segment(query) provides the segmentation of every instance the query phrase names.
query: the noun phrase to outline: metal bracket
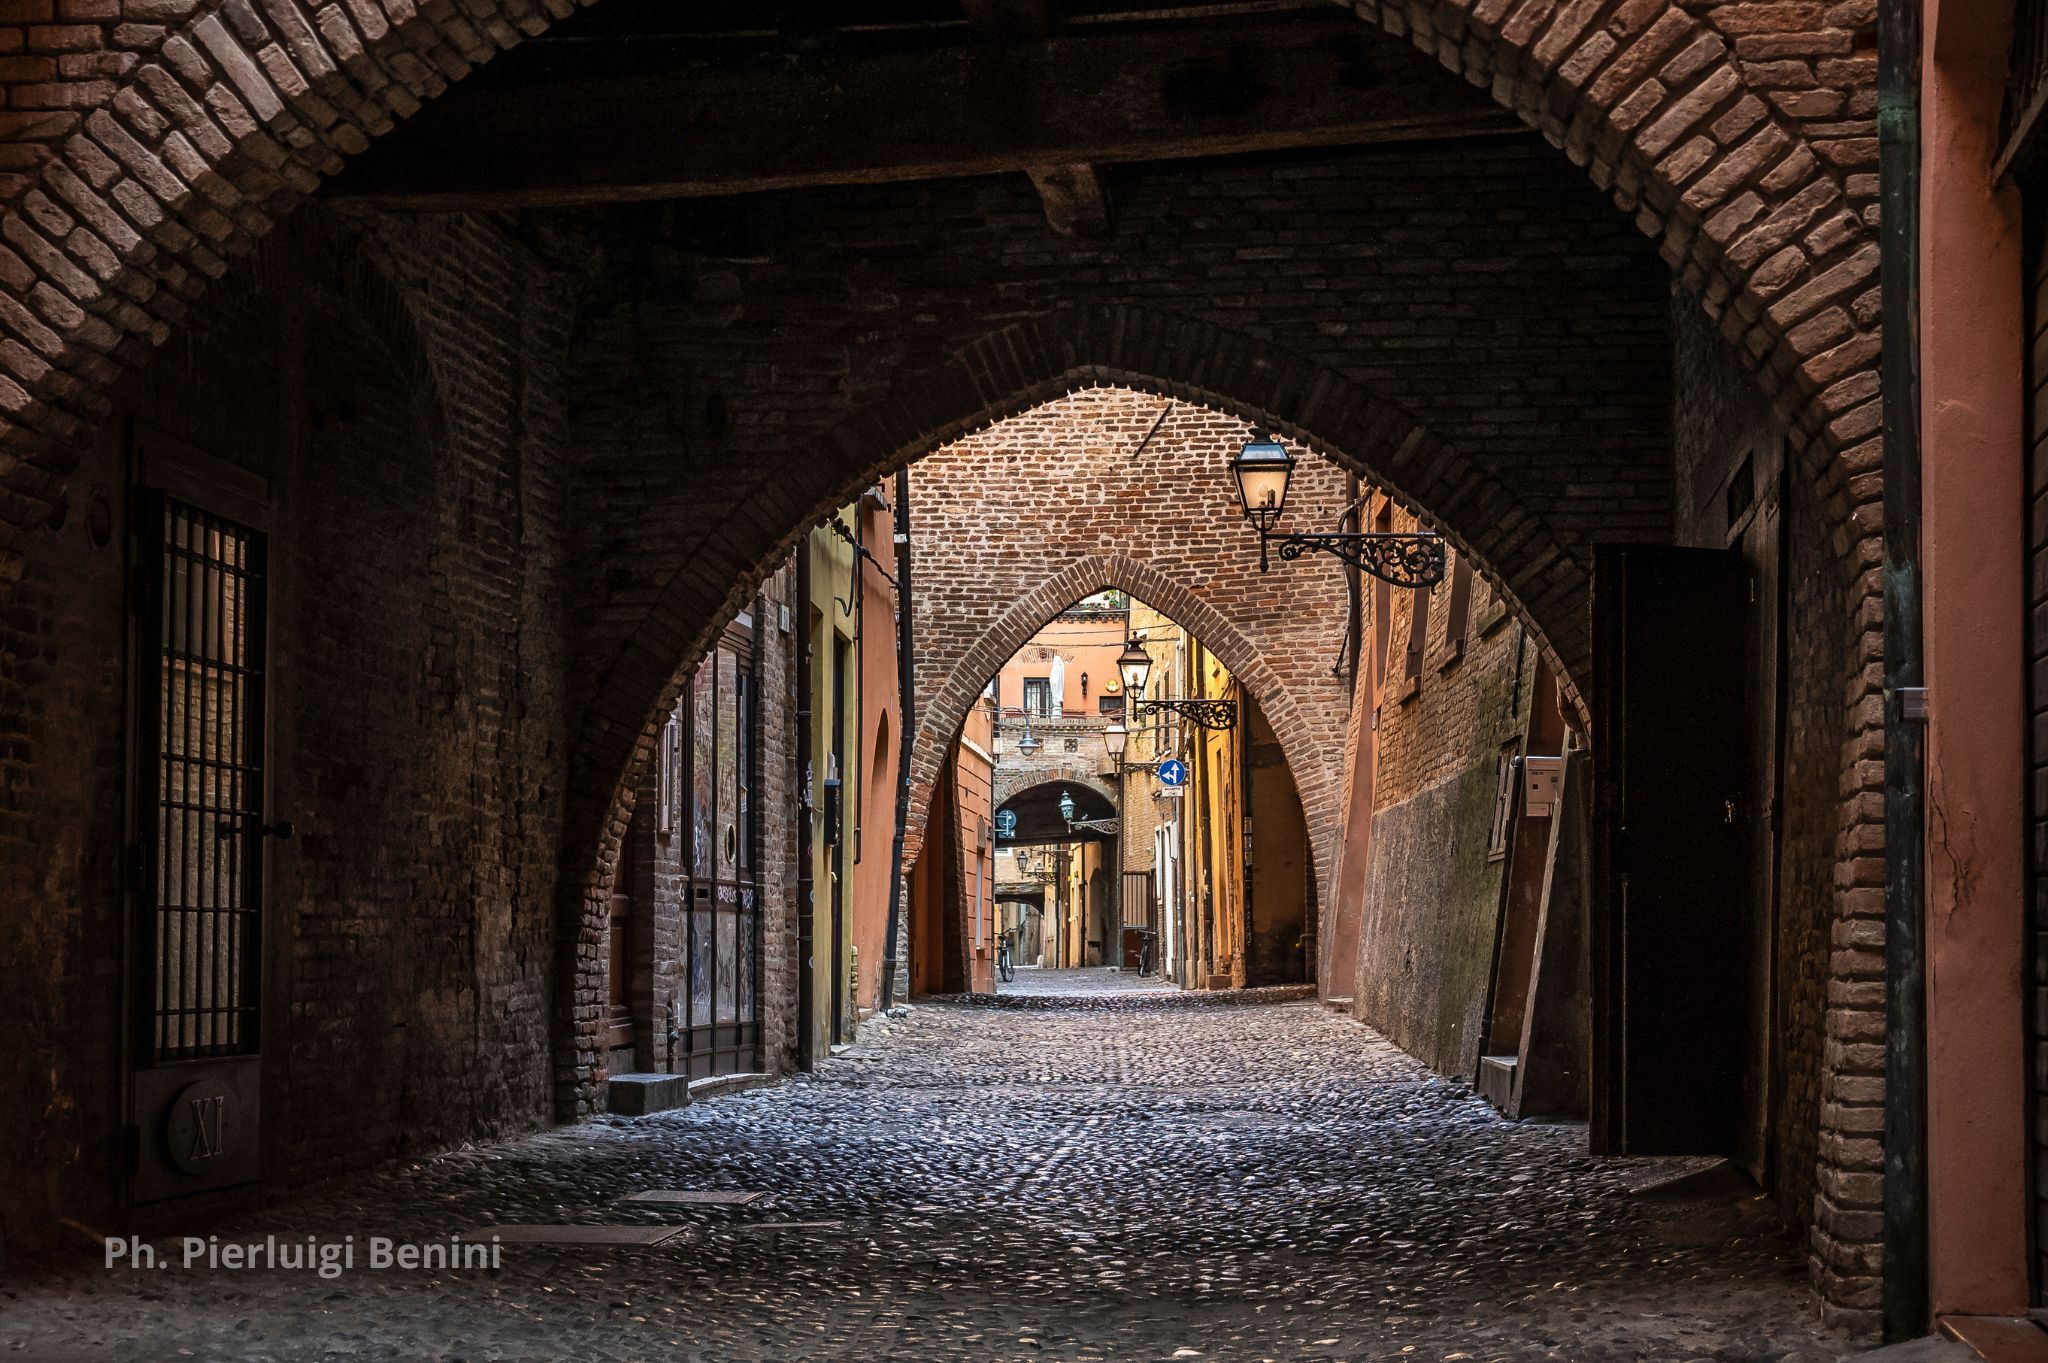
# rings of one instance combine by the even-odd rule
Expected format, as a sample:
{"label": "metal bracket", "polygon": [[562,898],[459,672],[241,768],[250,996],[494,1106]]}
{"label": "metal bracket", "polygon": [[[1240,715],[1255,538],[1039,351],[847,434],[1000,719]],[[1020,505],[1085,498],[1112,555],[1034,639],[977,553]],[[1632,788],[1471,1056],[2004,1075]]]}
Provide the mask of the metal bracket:
{"label": "metal bracket", "polygon": [[1314,550],[1334,556],[1370,575],[1399,587],[1429,587],[1445,577],[1447,557],[1442,537],[1429,534],[1402,534],[1383,532],[1355,533],[1334,532],[1262,536],[1261,570],[1266,570],[1266,545],[1269,539],[1283,561],[1291,562]]}
{"label": "metal bracket", "polygon": [[1179,715],[1201,728],[1213,730],[1231,730],[1237,726],[1237,704],[1233,699],[1179,699],[1140,700],[1133,703],[1131,718],[1134,724],[1142,720],[1146,711],[1156,709]]}

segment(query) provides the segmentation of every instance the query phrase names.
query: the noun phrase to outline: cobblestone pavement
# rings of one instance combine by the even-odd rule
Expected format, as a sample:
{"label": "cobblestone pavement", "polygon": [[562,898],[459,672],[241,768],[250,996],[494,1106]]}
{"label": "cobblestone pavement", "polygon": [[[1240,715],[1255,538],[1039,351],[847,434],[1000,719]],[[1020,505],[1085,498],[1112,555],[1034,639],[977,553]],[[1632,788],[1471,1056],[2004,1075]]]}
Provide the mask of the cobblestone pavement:
{"label": "cobblestone pavement", "polygon": [[[1509,1124],[1366,1029],[1310,1003],[1197,1009],[1159,1006],[1030,1010],[929,1005],[878,1027],[816,1075],[637,1121],[608,1120],[408,1164],[219,1228],[224,1240],[377,1234],[423,1242],[509,1223],[684,1227],[661,1246],[506,1244],[498,1271],[229,1272],[182,1265],[170,1240],[162,1270],[51,1267],[0,1288],[0,1357],[233,1360],[1391,1359],[1824,1363],[1848,1347],[1818,1332],[1794,1247],[1753,1199],[1647,1200],[1626,1190],[1677,1168],[1672,1162],[1589,1161],[1577,1127]],[[627,1208],[612,1199],[653,1188],[764,1190],[770,1197],[744,1207]]]}
{"label": "cobblestone pavement", "polygon": [[1155,975],[1141,978],[1134,973],[1098,966],[1079,968],[1019,967],[1014,981],[997,983],[997,993],[1002,996],[1079,998],[1170,993],[1178,988],[1171,982]]}

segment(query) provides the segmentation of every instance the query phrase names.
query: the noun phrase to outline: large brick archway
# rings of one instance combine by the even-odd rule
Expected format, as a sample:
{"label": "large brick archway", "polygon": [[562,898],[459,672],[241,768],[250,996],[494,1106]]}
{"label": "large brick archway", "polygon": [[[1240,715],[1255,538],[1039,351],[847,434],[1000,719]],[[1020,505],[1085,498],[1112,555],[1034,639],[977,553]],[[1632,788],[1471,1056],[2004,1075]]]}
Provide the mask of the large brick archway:
{"label": "large brick archway", "polygon": [[[32,75],[45,116],[22,118],[12,130],[30,169],[8,177],[0,318],[10,342],[0,349],[0,471],[10,532],[0,547],[0,579],[22,571],[22,534],[64,496],[65,447],[88,436],[119,373],[176,326],[210,280],[328,175],[472,68],[576,9],[573,0],[483,0],[463,7],[273,0],[260,6],[196,0],[182,22],[78,24],[63,44],[105,55],[71,83]],[[1759,366],[1802,434],[1832,454],[1856,451],[1835,476],[1843,513],[1875,501],[1871,475],[1877,429],[1874,198],[1873,80],[1867,31],[1821,27],[1803,47],[1777,31],[1819,22],[1791,6],[1783,17],[1736,5],[1696,15],[1672,0],[1605,0],[1559,7],[1553,0],[1356,0],[1361,18],[1412,40],[1518,113],[1609,190]]]}
{"label": "large brick archway", "polygon": [[[1837,27],[1786,35],[1811,7],[1691,6],[1670,0],[1357,0],[1360,17],[1415,43],[1519,113],[1609,192],[1753,363],[1803,449],[1848,591],[1854,647],[1844,660],[1842,826],[1836,869],[1844,953],[1870,955],[1873,887],[1881,883],[1875,771],[1879,471],[1872,99],[1866,33]],[[61,521],[73,451],[104,421],[113,385],[179,324],[212,280],[345,160],[479,63],[574,9],[571,0],[477,0],[462,7],[291,0],[236,5],[196,0],[177,23],[87,23],[66,41],[104,56],[73,84],[51,79],[10,127],[20,169],[0,182],[0,583],[31,571],[43,526]],[[818,487],[762,485],[756,506],[780,552],[844,493],[925,451],[1076,384],[1107,382],[1178,395],[1273,424],[1398,491],[1495,575],[1570,678],[1585,673],[1584,570],[1532,511],[1413,420],[1331,367],[1290,355],[1257,326],[1240,332],[1155,311],[1107,305],[992,329],[945,365],[908,374],[896,395],[843,423],[818,455]],[[557,1070],[574,1090],[583,1073],[573,1006],[632,766],[678,662],[699,652],[720,610],[681,575],[625,649],[611,657],[573,748]],[[1862,990],[1829,1029],[1849,1047],[1871,1010]],[[1851,1244],[1827,1271],[1867,1280],[1870,1255]],[[9,762],[48,761],[23,739]],[[722,609],[735,610],[753,580],[736,582]]]}

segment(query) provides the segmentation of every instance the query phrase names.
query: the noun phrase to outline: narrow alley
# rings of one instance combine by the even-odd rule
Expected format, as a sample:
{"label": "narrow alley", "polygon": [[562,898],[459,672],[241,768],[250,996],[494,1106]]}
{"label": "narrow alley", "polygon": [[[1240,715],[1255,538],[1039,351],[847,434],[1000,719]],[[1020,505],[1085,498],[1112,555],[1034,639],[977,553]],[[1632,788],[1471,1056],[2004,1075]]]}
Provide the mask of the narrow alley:
{"label": "narrow alley", "polygon": [[0,0],[0,1357],[542,1363],[674,1359],[1395,1359],[1426,1363],[2048,1363],[2048,0]]}
{"label": "narrow alley", "polygon": [[[1504,1121],[1463,1085],[1437,1078],[1373,1032],[1310,1001],[1261,1004],[1233,994],[1103,991],[1104,971],[1023,972],[1033,998],[937,1002],[880,1025],[813,1074],[633,1121],[614,1118],[408,1164],[219,1228],[223,1241],[375,1233],[417,1242],[513,1224],[680,1228],[661,1244],[507,1244],[499,1272],[349,1273],[326,1285],[306,1273],[186,1269],[170,1241],[165,1269],[18,1281],[0,1299],[14,1348],[36,1358],[374,1359],[523,1357],[543,1339],[549,1356],[587,1360],[938,1358],[1638,1360],[1823,1363],[1849,1347],[1818,1332],[1795,1248],[1766,1214],[1717,1197],[1634,1196],[1627,1190],[1692,1168],[1686,1160],[1587,1160],[1577,1127]],[[651,1189],[767,1194],[738,1207],[638,1208],[618,1199]]]}

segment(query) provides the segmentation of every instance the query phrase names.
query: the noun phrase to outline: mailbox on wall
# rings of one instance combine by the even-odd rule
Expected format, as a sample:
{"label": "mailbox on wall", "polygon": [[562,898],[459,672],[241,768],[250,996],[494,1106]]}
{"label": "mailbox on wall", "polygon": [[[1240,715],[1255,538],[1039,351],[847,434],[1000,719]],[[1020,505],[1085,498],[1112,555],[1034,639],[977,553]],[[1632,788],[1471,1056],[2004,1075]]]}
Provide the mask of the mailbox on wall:
{"label": "mailbox on wall", "polygon": [[1563,756],[1529,755],[1522,760],[1524,817],[1548,817],[1553,814],[1560,794],[1563,765]]}

